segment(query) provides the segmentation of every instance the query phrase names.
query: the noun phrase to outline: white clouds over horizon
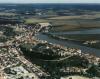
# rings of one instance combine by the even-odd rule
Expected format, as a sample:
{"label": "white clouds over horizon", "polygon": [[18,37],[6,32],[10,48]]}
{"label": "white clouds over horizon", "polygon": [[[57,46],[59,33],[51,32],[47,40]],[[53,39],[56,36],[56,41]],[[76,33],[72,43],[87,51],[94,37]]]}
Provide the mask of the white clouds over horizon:
{"label": "white clouds over horizon", "polygon": [[0,0],[0,3],[100,3],[100,0]]}

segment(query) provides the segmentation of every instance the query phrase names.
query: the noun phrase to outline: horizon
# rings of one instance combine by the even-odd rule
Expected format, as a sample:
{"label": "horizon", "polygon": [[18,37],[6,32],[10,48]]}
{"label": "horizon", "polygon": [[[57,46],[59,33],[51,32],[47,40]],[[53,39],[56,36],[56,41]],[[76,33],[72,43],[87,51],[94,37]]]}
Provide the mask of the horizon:
{"label": "horizon", "polygon": [[100,4],[100,3],[0,3],[1,4]]}
{"label": "horizon", "polygon": [[83,1],[79,0],[9,0],[3,1],[5,0],[0,0],[0,4],[7,4],[8,3],[13,4],[17,4],[15,3],[20,4],[31,4],[36,3],[34,4],[38,3],[36,4],[41,3],[69,3],[67,4],[71,3],[75,3],[88,4],[99,4],[100,2],[99,0],[81,0]]}

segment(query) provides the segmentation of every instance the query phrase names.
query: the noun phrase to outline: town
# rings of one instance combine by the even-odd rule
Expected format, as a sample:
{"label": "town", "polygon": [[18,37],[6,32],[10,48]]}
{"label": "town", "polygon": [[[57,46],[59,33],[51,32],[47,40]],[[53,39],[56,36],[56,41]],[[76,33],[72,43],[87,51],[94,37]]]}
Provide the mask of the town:
{"label": "town", "polygon": [[[40,59],[39,61],[51,63],[56,63],[55,65],[59,63],[61,63],[59,71],[59,73],[63,74],[62,76],[68,74],[80,74],[89,76],[95,74],[91,72],[90,74],[86,71],[89,70],[88,66],[93,64],[94,65],[96,65],[99,69],[100,63],[100,58],[87,54],[83,54],[80,49],[69,48],[63,47],[59,45],[54,45],[56,44],[49,43],[46,41],[39,40],[35,38],[35,34],[42,30],[43,32],[47,32],[47,29],[50,28],[51,25],[48,23],[38,23],[40,24],[30,25],[32,26],[24,25],[15,25],[15,27],[10,27],[13,25],[5,25],[4,29],[9,28],[13,28],[13,29],[18,32],[16,33],[20,32],[18,35],[12,36],[12,38],[8,36],[8,38],[6,42],[2,42],[0,45],[0,67],[2,76],[4,76],[4,78],[11,79],[21,79],[19,78],[26,79],[28,78],[33,79],[51,79],[50,76],[54,73],[50,72],[50,67],[46,64],[43,63],[41,66],[36,65],[36,64],[31,62],[32,57],[34,61],[35,58]],[[95,75],[95,76],[99,77],[99,70]],[[1,30],[1,36],[5,35],[4,34],[3,30],[2,32]],[[48,71],[44,68],[48,68],[49,67]],[[40,67],[45,66],[43,69]],[[55,70],[55,76],[57,72]],[[30,58],[28,58],[24,57],[26,56]],[[91,67],[93,66],[89,66]],[[62,75],[58,75],[60,76]],[[71,64],[68,64],[69,63]],[[65,64],[67,65],[64,65]],[[56,70],[56,67],[55,68]]]}
{"label": "town", "polygon": [[[40,33],[44,34],[48,34],[49,30],[52,29],[53,25],[52,23],[48,22],[39,22],[27,24],[22,21],[16,19],[12,19],[8,17],[6,18],[9,18],[5,20],[5,19],[0,18],[1,22],[0,20],[0,79],[75,79],[79,77],[81,79],[100,79],[100,57],[86,52],[84,52],[80,49],[79,48],[69,47],[58,44],[51,43],[45,40],[41,40],[36,36]],[[89,42],[87,41],[83,44],[94,43],[94,40],[93,42]],[[42,14],[38,13],[38,17],[39,16]],[[30,14],[29,12],[26,14]],[[6,17],[1,16],[4,18]],[[59,40],[61,39],[56,38]],[[97,40],[96,42],[98,42]]]}

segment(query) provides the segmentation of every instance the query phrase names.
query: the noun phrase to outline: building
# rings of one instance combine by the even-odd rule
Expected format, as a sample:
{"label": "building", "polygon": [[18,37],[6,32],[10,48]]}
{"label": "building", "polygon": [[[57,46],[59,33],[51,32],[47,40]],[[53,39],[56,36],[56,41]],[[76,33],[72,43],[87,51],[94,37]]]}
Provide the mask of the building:
{"label": "building", "polygon": [[2,74],[0,70],[0,79],[6,79],[4,75],[3,76],[3,72]]}
{"label": "building", "polygon": [[42,27],[46,27],[51,26],[51,24],[47,22],[48,23],[40,23],[38,24]]}

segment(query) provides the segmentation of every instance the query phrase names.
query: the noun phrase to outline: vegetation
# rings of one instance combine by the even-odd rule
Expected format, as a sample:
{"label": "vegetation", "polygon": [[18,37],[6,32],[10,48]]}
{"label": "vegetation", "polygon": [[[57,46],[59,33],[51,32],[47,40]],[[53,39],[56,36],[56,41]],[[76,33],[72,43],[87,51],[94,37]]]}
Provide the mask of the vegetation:
{"label": "vegetation", "polygon": [[87,70],[87,74],[88,72],[91,76],[95,76],[100,77],[100,67],[93,65]]}
{"label": "vegetation", "polygon": [[0,12],[0,16],[14,16],[18,14],[14,13],[10,12],[11,13],[4,12]]}
{"label": "vegetation", "polygon": [[89,63],[90,62],[86,59],[82,57],[78,56],[73,56],[69,58],[68,59],[67,61],[70,67],[72,66],[77,67],[86,67],[84,68],[88,67]]}
{"label": "vegetation", "polygon": [[35,23],[44,22],[48,22],[48,21],[44,19],[34,18],[27,18],[29,19],[25,19],[25,23],[28,24]]}

